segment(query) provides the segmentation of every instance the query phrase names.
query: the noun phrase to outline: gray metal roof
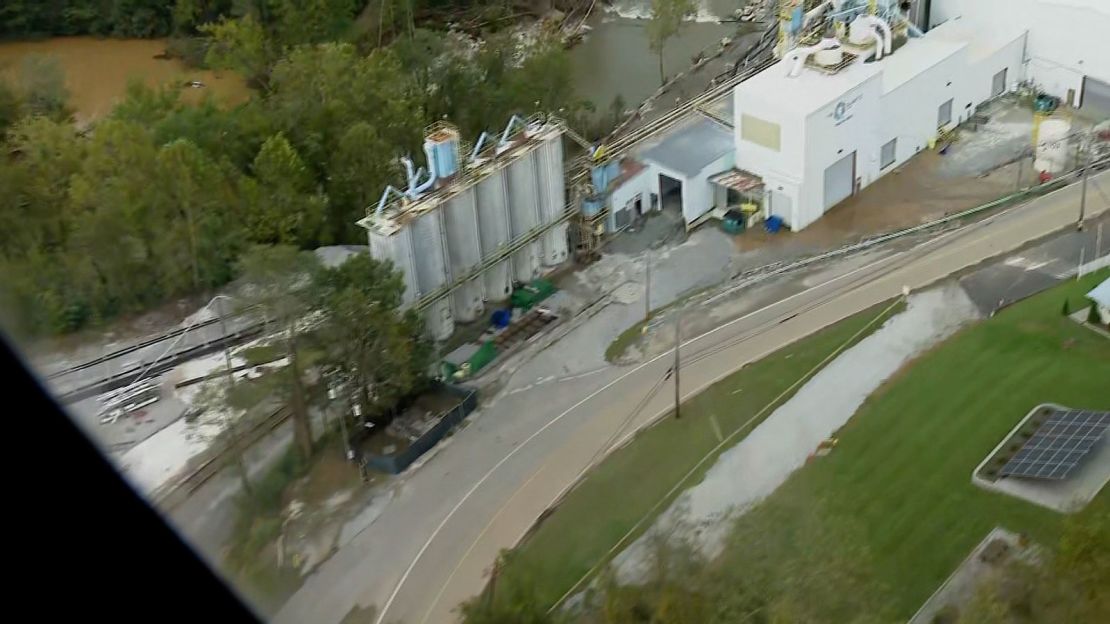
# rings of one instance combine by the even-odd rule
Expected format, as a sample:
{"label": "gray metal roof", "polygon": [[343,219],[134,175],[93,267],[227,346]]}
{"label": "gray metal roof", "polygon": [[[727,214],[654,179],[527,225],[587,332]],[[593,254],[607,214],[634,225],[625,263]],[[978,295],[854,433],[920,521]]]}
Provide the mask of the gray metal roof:
{"label": "gray metal roof", "polygon": [[688,176],[695,175],[711,163],[734,149],[733,134],[715,122],[704,118],[700,118],[668,135],[659,143],[639,155],[640,159],[655,163],[663,167]]}

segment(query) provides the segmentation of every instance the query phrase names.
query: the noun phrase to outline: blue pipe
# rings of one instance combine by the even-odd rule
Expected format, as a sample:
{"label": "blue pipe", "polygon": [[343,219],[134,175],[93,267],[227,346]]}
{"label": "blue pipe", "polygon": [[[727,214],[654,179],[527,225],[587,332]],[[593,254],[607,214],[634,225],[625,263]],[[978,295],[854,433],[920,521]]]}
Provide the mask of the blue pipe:
{"label": "blue pipe", "polygon": [[411,197],[415,198],[429,189],[433,185],[437,178],[437,169],[433,152],[433,144],[425,141],[424,146],[424,150],[428,166],[428,177],[425,181],[414,188],[410,188],[409,193]]}
{"label": "blue pipe", "polygon": [[416,184],[416,180],[420,173],[414,173],[414,164],[411,158],[407,156],[405,156],[400,159],[406,171],[406,180],[409,189],[412,189]]}
{"label": "blue pipe", "polygon": [[391,185],[387,185],[378,203],[375,213],[377,216],[383,211],[389,196],[390,192],[396,194],[399,198],[404,199],[406,195]]}
{"label": "blue pipe", "polygon": [[473,150],[469,160],[472,161],[476,160],[485,142],[489,138],[489,134],[487,132],[483,131],[480,135]]}
{"label": "blue pipe", "polygon": [[522,118],[517,115],[513,115],[510,119],[506,127],[501,136],[500,143],[502,146],[508,143],[508,139],[515,123],[519,123],[522,127],[526,127],[526,123]]}

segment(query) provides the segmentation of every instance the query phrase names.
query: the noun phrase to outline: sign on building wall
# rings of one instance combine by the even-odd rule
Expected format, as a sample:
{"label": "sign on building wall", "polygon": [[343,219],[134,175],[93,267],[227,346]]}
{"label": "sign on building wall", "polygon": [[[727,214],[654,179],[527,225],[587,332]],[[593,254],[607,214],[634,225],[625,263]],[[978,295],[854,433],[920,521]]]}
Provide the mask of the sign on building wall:
{"label": "sign on building wall", "polygon": [[827,116],[834,121],[834,125],[838,126],[852,118],[854,115],[854,109],[857,103],[863,99],[862,93],[856,93],[858,94],[846,96],[835,104],[832,110]]}

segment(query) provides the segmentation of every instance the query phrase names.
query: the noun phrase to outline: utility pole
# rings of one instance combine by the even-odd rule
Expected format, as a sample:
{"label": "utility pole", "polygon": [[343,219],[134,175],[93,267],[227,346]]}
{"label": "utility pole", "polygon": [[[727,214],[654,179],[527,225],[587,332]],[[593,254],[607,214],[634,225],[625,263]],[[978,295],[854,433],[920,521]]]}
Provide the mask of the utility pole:
{"label": "utility pole", "polygon": [[681,310],[676,311],[675,326],[674,361],[673,365],[674,383],[674,408],[676,420],[681,418],[680,407],[680,359],[679,350],[681,342]]}
{"label": "utility pole", "polygon": [[651,306],[650,300],[651,290],[651,252],[649,247],[646,255],[645,272],[645,314],[644,318],[645,322],[650,318]]}
{"label": "utility pole", "polygon": [[1088,152],[1084,161],[1082,173],[1080,208],[1077,224],[1077,230],[1082,232],[1085,215],[1085,208],[1087,192],[1087,187],[1090,164],[1090,156]]}

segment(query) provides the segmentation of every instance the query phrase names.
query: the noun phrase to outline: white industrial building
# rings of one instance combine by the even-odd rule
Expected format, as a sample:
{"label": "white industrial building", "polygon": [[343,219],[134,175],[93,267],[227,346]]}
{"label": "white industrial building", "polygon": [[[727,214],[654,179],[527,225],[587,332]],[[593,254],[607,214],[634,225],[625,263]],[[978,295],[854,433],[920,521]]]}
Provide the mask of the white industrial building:
{"label": "white industrial building", "polygon": [[[707,117],[696,120],[635,157],[646,166],[634,176],[618,177],[608,192],[611,231],[628,222],[638,207],[660,208],[659,196],[678,188],[686,224],[694,225],[714,210],[734,206],[727,194],[730,188],[761,204],[764,216],[777,216],[793,231],[808,226],[832,208],[932,144],[944,132],[969,119],[981,104],[1026,83],[1070,103],[1092,118],[1110,115],[1110,0],[936,0],[912,3],[907,14],[903,3],[892,1],[836,0],[820,3],[798,3],[783,31],[790,33],[781,49],[783,60],[736,86],[731,104],[732,131]],[[733,143],[727,153],[719,149],[720,139],[727,134]],[[929,30],[923,34],[911,21],[915,19]]]}
{"label": "white industrial building", "polygon": [[815,50],[801,49],[742,84],[734,90],[736,168],[761,180],[764,190],[763,205],[767,215],[780,217],[792,230],[800,230],[820,218],[827,210],[868,185],[932,143],[938,134],[969,118],[979,104],[1016,87],[1025,43],[1025,32],[998,28],[982,32],[955,21],[944,24],[922,37],[912,38],[879,61],[866,63],[848,57],[857,53],[837,47]]}
{"label": "white industrial building", "polygon": [[1070,105],[1089,112],[1092,117],[1110,116],[1110,0],[931,0],[929,4],[928,26],[932,28],[951,21],[962,20],[981,34],[988,34],[996,29],[1008,31],[1018,30],[1028,33],[1020,80],[1026,80]]}

